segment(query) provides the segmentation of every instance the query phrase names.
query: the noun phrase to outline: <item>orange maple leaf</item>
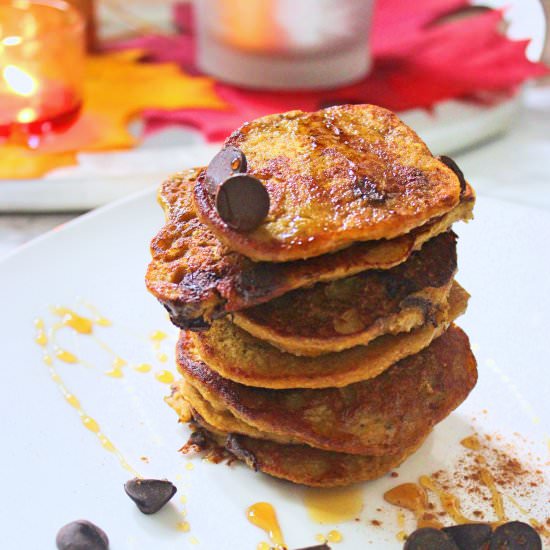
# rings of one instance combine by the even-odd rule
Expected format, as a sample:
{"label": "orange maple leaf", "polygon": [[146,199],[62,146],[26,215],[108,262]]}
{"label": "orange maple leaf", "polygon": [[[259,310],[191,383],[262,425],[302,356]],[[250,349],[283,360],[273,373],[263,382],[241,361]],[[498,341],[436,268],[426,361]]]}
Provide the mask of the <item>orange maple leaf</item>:
{"label": "orange maple leaf", "polygon": [[146,109],[173,109],[188,108],[223,109],[228,106],[215,94],[213,78],[188,76],[174,63],[139,63],[142,51],[136,50],[125,51],[87,57],[86,61],[82,111],[76,122],[66,132],[45,134],[36,150],[9,144],[0,145],[0,178],[28,178],[39,177],[57,167],[76,164],[76,153],[83,151],[100,151],[134,147],[139,140],[128,131],[128,124]]}

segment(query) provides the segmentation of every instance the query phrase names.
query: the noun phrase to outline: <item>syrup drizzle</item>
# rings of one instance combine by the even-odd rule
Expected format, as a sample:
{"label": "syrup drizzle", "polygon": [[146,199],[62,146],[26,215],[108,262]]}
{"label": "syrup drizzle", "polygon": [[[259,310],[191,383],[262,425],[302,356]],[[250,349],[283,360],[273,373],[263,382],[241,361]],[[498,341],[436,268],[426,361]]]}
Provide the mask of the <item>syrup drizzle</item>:
{"label": "syrup drizzle", "polygon": [[[63,306],[57,306],[50,308],[52,314],[60,318],[49,331],[49,337],[43,319],[36,319],[34,323],[36,331],[35,341],[43,350],[43,360],[50,372],[51,379],[58,387],[68,404],[77,411],[83,426],[95,435],[104,449],[116,456],[121,466],[135,477],[142,477],[129,463],[103,431],[99,423],[85,411],[76,395],[69,391],[56,368],[55,361],[71,364],[79,363],[86,364],[70,351],[63,349],[57,344],[56,337],[58,331],[64,328],[70,329],[78,334],[91,337],[97,345],[113,357],[110,370],[104,373],[113,378],[120,378],[124,376],[123,368],[127,365],[127,361],[122,358],[107,344],[96,336],[94,332],[94,325],[105,327],[111,326],[112,322],[101,314],[94,306],[85,302],[81,302],[92,314],[92,318],[82,316],[73,310]],[[160,350],[160,343],[168,336],[161,331],[154,331],[150,336],[155,350]],[[165,384],[170,383],[175,379],[170,371],[162,370],[155,375],[156,379]],[[132,369],[138,373],[148,373],[153,369],[149,363],[140,363]],[[176,524],[176,528],[183,532],[190,532],[190,525],[188,521],[181,521]],[[169,356],[159,351],[157,358],[162,361],[167,361]],[[194,536],[189,539],[190,544],[200,544]],[[185,506],[181,513],[182,517],[186,516]],[[186,497],[182,496],[180,499],[183,505]],[[193,465],[189,463],[187,469],[192,469]],[[48,350],[49,344],[53,350]]]}
{"label": "syrup drizzle", "polygon": [[271,504],[266,502],[259,502],[250,506],[246,512],[247,519],[254,525],[265,531],[276,550],[284,550],[286,547],[285,543],[275,510]]}
{"label": "syrup drizzle", "polygon": [[[107,451],[115,455],[122,467],[136,477],[142,477],[129,463],[108,437],[102,430],[98,422],[85,411],[76,395],[69,390],[56,368],[54,356],[58,359],[62,360],[57,353],[53,356],[49,354],[47,349],[38,342],[37,343],[44,348],[43,357],[43,361],[49,371],[51,379],[56,385],[66,401],[78,414],[83,426],[93,433],[97,438],[103,448]],[[44,330],[44,321],[40,319],[34,324],[38,331]]]}

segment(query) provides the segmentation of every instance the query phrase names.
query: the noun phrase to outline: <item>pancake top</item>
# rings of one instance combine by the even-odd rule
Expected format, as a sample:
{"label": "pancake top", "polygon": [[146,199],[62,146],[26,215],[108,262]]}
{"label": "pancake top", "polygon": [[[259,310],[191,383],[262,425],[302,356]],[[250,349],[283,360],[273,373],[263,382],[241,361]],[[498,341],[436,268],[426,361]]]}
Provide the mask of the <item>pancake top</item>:
{"label": "pancake top", "polygon": [[451,210],[460,201],[461,185],[454,172],[432,155],[421,139],[394,114],[387,110],[373,105],[342,105],[311,113],[297,111],[267,116],[245,124],[226,140],[226,144],[239,148],[245,155],[249,174],[261,180],[270,195],[269,214],[258,228],[249,232],[239,232],[230,228],[219,216],[206,186],[204,171],[195,186],[195,200],[199,216],[228,247],[258,261],[285,261],[308,258],[339,250],[359,241],[396,238]]}

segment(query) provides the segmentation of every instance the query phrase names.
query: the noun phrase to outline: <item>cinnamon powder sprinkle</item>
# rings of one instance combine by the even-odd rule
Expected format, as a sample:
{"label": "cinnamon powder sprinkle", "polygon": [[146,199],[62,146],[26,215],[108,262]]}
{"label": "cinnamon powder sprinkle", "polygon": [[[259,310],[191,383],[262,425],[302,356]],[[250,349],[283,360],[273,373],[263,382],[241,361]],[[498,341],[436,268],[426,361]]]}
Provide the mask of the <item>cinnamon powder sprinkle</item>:
{"label": "cinnamon powder sprinkle", "polygon": [[[461,451],[455,463],[448,469],[441,469],[428,475],[439,489],[455,497],[464,516],[472,521],[490,522],[496,525],[503,513],[508,520],[516,520],[528,522],[546,539],[546,543],[550,545],[550,520],[548,504],[550,500],[549,484],[541,468],[541,459],[529,452],[524,439],[518,442],[518,447],[507,441],[499,434],[482,434],[476,433],[461,441],[462,445]],[[429,503],[427,508],[445,527],[455,523],[442,506],[437,494],[428,490]],[[518,459],[518,448],[525,459]],[[495,510],[497,503],[502,510]]]}

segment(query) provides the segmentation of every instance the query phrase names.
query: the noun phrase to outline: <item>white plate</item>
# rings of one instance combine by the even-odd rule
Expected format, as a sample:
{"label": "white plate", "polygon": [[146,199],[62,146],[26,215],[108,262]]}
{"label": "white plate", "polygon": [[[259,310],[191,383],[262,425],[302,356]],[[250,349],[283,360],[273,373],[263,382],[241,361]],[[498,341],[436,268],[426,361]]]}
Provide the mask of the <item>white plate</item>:
{"label": "white plate", "polygon": [[[57,169],[40,179],[22,180],[0,180],[0,212],[17,212],[80,211],[93,208],[151,186],[156,185],[170,174],[182,169],[207,164],[219,148],[219,144],[201,144],[203,138],[195,131],[173,127],[146,138],[139,148],[132,150],[79,155],[79,165]],[[455,101],[451,101],[440,104],[431,112],[416,110],[402,113],[403,120],[415,128],[435,154],[451,154],[503,132],[508,128],[519,107],[518,97],[491,107],[487,107]]]}
{"label": "white plate", "polygon": [[[326,533],[334,526],[320,526],[309,520],[301,499],[302,489],[252,472],[243,466],[211,465],[193,457],[194,470],[187,469],[188,459],[176,452],[186,438],[187,428],[177,424],[175,415],[161,400],[169,389],[151,375],[135,372],[131,365],[150,361],[156,370],[172,367],[157,360],[147,335],[161,328],[171,336],[162,346],[169,354],[176,335],[160,305],[144,290],[143,277],[148,258],[148,241],[162,223],[162,215],[150,191],[88,215],[31,243],[0,263],[0,290],[3,379],[0,388],[0,412],[2,423],[2,547],[21,550],[53,549],[56,530],[66,522],[85,517],[102,526],[110,536],[113,550],[191,548],[195,536],[201,549],[253,550],[266,536],[245,519],[245,507],[260,500],[274,503],[290,549],[315,544],[315,533]],[[477,350],[481,380],[467,401],[435,430],[420,451],[400,468],[399,482],[412,481],[456,460],[460,438],[470,433],[472,416],[477,416],[480,429],[514,441],[516,431],[533,443],[518,450],[527,456],[528,449],[545,458],[550,412],[547,384],[550,259],[547,246],[550,222],[545,212],[480,197],[474,223],[456,227],[461,235],[459,251],[460,268],[459,281],[473,294],[467,315],[461,321]],[[94,434],[84,428],[75,409],[65,402],[42,360],[42,350],[34,341],[33,318],[42,317],[51,325],[50,305],[61,304],[86,313],[79,296],[94,305],[114,322],[111,328],[96,328],[96,334],[129,362],[123,379],[110,378],[102,373],[109,368],[110,356],[89,337],[60,331],[59,342],[87,361],[87,365],[58,363],[57,369],[70,389],[130,463],[145,476],[170,478],[180,489],[172,504],[154,517],[140,514],[121,488],[130,475],[112,454],[103,449]],[[369,525],[384,490],[397,482],[387,477],[364,486],[365,504],[360,521],[337,525],[345,539],[333,549],[397,549],[395,513],[388,514],[381,528]],[[174,525],[183,520],[179,496],[185,494],[190,533],[179,532]]]}

